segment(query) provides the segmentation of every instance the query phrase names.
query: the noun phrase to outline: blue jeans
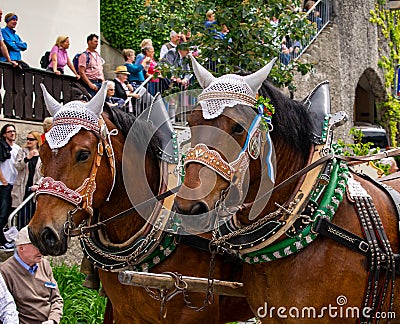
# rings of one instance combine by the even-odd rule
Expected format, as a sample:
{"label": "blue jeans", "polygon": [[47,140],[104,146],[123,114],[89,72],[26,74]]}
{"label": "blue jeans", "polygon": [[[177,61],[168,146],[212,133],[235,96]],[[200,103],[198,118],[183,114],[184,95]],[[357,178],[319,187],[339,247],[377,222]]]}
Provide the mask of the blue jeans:
{"label": "blue jeans", "polygon": [[8,218],[11,212],[12,202],[11,193],[13,186],[9,184],[6,186],[2,185],[1,187],[0,185],[0,245],[4,245],[7,241],[4,235],[3,230],[4,226],[7,224]]}

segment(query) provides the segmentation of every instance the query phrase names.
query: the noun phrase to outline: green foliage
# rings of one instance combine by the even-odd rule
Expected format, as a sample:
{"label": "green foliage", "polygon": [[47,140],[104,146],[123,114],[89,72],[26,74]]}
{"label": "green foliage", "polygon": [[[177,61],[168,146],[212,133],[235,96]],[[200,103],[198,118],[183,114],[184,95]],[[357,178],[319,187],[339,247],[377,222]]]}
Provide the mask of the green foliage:
{"label": "green foliage", "polygon": [[[226,73],[255,71],[269,62],[273,57],[279,57],[280,43],[284,36],[289,34],[293,40],[304,40],[310,38],[315,32],[315,25],[311,24],[304,13],[296,13],[291,9],[291,5],[302,5],[301,1],[278,0],[266,1],[257,0],[253,1],[245,0],[241,2],[235,1],[216,1],[212,3],[202,0],[149,0],[145,1],[133,0],[102,0],[100,4],[101,8],[101,30],[105,39],[116,49],[131,48],[138,52],[140,48],[140,42],[145,38],[151,38],[156,52],[154,57],[158,58],[161,45],[169,40],[169,34],[171,30],[179,31],[190,30],[192,34],[190,44],[198,46],[201,50],[200,63],[207,66],[208,61],[212,61],[218,76]],[[309,72],[311,68],[311,64],[304,64],[297,61],[293,61],[287,66],[277,63],[269,76],[277,86],[288,86],[290,90],[295,90],[292,84],[293,78],[293,72],[297,70],[303,75]],[[212,33],[204,29],[205,15],[210,8],[216,12],[216,20],[220,23],[225,23],[229,29],[229,38],[222,40],[214,40]],[[279,27],[272,27],[269,21],[274,16],[280,19]],[[165,66],[161,73],[166,75],[174,73]]]}
{"label": "green foliage", "polygon": [[187,1],[177,1],[157,0],[151,1],[152,5],[148,6],[149,1],[141,0],[122,0],[118,1],[110,0],[101,0],[100,5],[101,31],[105,39],[109,42],[112,47],[117,49],[132,48],[138,53],[140,50],[140,43],[144,38],[148,38],[152,39],[155,52],[155,58],[158,58],[160,49],[162,45],[169,40],[169,34],[172,29],[180,30],[183,28],[181,23],[186,16],[186,11],[194,11],[193,0]]}
{"label": "green foliage", "polygon": [[79,270],[77,266],[69,267],[65,265],[53,266],[53,272],[62,296],[64,300],[64,310],[63,317],[60,324],[93,324],[102,323],[104,315],[106,300],[104,297],[99,296],[97,291],[88,289],[82,286],[82,283],[85,277]]}
{"label": "green foliage", "polygon": [[400,101],[394,98],[392,91],[395,86],[394,83],[394,69],[395,65],[400,63],[400,24],[396,23],[400,20],[400,10],[388,10],[386,1],[378,0],[375,6],[375,10],[370,11],[370,19],[371,23],[376,24],[380,30],[384,38],[387,40],[389,49],[389,56],[382,55],[378,65],[384,70],[385,86],[387,90],[387,97],[385,101],[381,103],[380,108],[384,110],[383,121],[388,123],[392,146],[397,146],[398,125],[400,118]]}
{"label": "green foliage", "polygon": [[338,138],[338,144],[344,148],[344,153],[342,153],[346,156],[362,156],[376,153],[380,150],[378,149],[374,149],[372,150],[373,143],[371,142],[366,143],[362,143],[362,139],[364,135],[360,129],[352,128],[351,128],[349,132],[349,134],[353,136],[354,143],[346,143],[342,140]]}
{"label": "green foliage", "polygon": [[[351,128],[349,134],[353,136],[354,143],[346,143],[342,140],[338,138],[338,143],[343,149],[343,154],[346,156],[362,156],[374,154],[378,153],[380,150],[380,148],[372,148],[373,144],[372,142],[362,143],[363,136],[364,136],[361,130],[355,128]],[[382,164],[378,159],[372,162],[376,167],[382,170],[385,175],[390,174],[389,170],[391,165],[386,164]]]}
{"label": "green foliage", "polygon": [[112,47],[118,49],[132,48],[138,53],[140,50],[140,43],[145,38],[157,38],[161,32],[156,33],[153,35],[139,28],[137,21],[145,12],[145,1],[137,0],[121,0],[117,1],[111,0],[100,0],[100,27],[102,34]]}

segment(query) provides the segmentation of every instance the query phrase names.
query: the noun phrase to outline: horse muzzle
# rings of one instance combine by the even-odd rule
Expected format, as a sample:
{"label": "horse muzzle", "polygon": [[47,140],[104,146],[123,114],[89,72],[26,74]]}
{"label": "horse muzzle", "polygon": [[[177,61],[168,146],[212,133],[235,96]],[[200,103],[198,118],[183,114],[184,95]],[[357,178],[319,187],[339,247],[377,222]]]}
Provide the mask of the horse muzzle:
{"label": "horse muzzle", "polygon": [[33,245],[36,246],[43,255],[47,255],[58,256],[66,253],[68,245],[68,237],[65,236],[63,232],[59,234],[54,228],[47,226],[42,229],[37,233],[30,227],[28,227],[28,231],[30,239]]}

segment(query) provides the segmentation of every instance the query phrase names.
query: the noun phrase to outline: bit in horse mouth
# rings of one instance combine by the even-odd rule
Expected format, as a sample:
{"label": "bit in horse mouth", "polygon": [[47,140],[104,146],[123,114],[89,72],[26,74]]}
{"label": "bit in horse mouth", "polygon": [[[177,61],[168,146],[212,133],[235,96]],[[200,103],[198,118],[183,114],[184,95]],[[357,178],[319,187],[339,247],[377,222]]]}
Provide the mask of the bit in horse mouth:
{"label": "bit in horse mouth", "polygon": [[175,214],[176,219],[180,222],[180,227],[186,231],[192,234],[197,233],[202,233],[209,232],[214,230],[216,225],[216,218],[217,216],[215,212],[211,211],[206,213],[189,215],[185,214]]}

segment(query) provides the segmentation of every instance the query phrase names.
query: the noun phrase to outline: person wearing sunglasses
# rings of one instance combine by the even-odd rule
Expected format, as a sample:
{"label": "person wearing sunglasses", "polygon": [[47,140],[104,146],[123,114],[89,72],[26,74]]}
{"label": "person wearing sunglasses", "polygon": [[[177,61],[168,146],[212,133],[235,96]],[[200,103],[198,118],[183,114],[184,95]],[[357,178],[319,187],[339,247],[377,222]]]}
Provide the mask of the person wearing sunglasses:
{"label": "person wearing sunglasses", "polygon": [[5,124],[1,129],[0,146],[1,144],[0,169],[0,248],[3,250],[13,250],[13,244],[6,239],[3,232],[3,227],[7,224],[8,218],[11,212],[12,204],[12,199],[11,192],[18,173],[14,165],[20,146],[15,143],[16,137],[16,127],[12,124]]}
{"label": "person wearing sunglasses", "polygon": [[[40,164],[39,149],[42,144],[40,133],[31,130],[26,137],[26,144],[19,150],[14,164],[18,172],[17,178],[12,191],[12,207],[18,207],[22,202],[22,201],[38,189],[38,183],[41,177],[40,170]],[[18,227],[21,228],[28,224],[34,213],[36,206],[33,198],[21,209],[18,215]]]}

